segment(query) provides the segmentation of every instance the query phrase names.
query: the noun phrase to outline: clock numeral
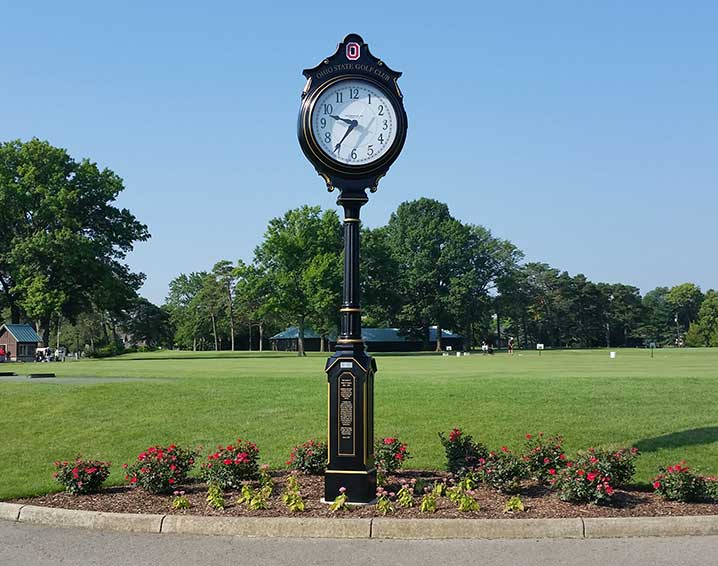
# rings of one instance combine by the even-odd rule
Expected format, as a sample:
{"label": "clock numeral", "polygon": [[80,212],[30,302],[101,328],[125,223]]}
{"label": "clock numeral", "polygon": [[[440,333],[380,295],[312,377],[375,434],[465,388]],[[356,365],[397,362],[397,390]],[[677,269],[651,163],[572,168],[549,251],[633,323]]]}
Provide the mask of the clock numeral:
{"label": "clock numeral", "polygon": [[367,148],[367,154],[368,156],[372,156],[374,154],[374,150],[372,144],[369,144]]}
{"label": "clock numeral", "polygon": [[384,144],[384,141],[383,134],[380,134],[377,139],[378,139],[378,141],[382,144]]}
{"label": "clock numeral", "polygon": [[331,141],[331,132],[327,131],[329,132],[325,132],[324,138],[326,143],[330,143]]}
{"label": "clock numeral", "polygon": [[388,120],[383,120],[383,130],[387,130],[388,128]]}
{"label": "clock numeral", "polygon": [[336,93],[336,103],[342,103],[343,101],[343,93],[339,91],[337,92]]}
{"label": "clock numeral", "polygon": [[371,104],[371,93],[368,93],[368,104]]}
{"label": "clock numeral", "polygon": [[328,115],[333,113],[333,106],[330,104],[323,104],[323,113]]}
{"label": "clock numeral", "polygon": [[352,99],[358,99],[359,97],[359,89],[357,88],[350,88],[349,91],[349,98]]}
{"label": "clock numeral", "polygon": [[320,122],[321,128],[325,128],[326,126],[326,118],[321,117]]}
{"label": "clock numeral", "polygon": [[350,155],[352,159],[357,159],[357,157],[356,148],[352,150]]}
{"label": "clock numeral", "polygon": [[378,115],[383,116],[384,114],[384,107],[383,105],[379,105],[379,108]]}

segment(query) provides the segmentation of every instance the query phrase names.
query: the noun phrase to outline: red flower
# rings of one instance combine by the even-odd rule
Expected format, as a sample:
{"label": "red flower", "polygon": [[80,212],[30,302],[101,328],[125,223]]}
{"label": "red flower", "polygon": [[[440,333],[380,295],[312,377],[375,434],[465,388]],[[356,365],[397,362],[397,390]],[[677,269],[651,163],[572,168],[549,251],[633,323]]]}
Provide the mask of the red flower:
{"label": "red flower", "polygon": [[130,482],[133,484],[137,483],[138,480],[136,476],[134,476],[130,478]]}
{"label": "red flower", "polygon": [[612,495],[614,491],[612,487],[609,485],[605,485],[605,491],[608,495]]}
{"label": "red flower", "polygon": [[566,459],[566,455],[563,453],[562,452],[559,456],[560,461],[561,460],[565,460]]}
{"label": "red flower", "polygon": [[526,434],[525,438],[528,440],[530,440],[532,437],[532,435],[530,434]]}
{"label": "red flower", "polygon": [[501,449],[502,452],[507,452],[509,451],[507,447],[506,446],[502,446]]}
{"label": "red flower", "polygon": [[395,438],[389,437],[385,438],[384,437],[383,441],[385,445],[390,445],[394,443],[395,442]]}
{"label": "red flower", "polygon": [[173,478],[169,478],[168,480],[169,484],[173,484],[175,483],[175,479]]}
{"label": "red flower", "polygon": [[657,481],[657,480],[653,482],[653,486],[656,490],[660,488],[661,486],[661,485],[660,481]]}
{"label": "red flower", "polygon": [[398,460],[402,460],[403,459],[403,455],[400,453],[396,453],[394,457]]}
{"label": "red flower", "polygon": [[232,464],[232,460],[228,458],[226,459],[224,459],[223,462],[225,465],[229,465]]}
{"label": "red flower", "polygon": [[582,476],[586,473],[584,471],[583,469],[579,469],[577,472],[577,475]]}
{"label": "red flower", "polygon": [[449,434],[449,440],[452,442],[456,441],[462,435],[462,431],[458,428],[454,428]]}
{"label": "red flower", "polygon": [[594,481],[595,477],[596,479],[596,474],[592,472],[591,472],[587,474],[587,480],[590,482]]}
{"label": "red flower", "polygon": [[554,468],[550,468],[548,471],[548,472],[550,475],[554,475],[556,474],[556,470]]}
{"label": "red flower", "polygon": [[547,457],[545,457],[543,461],[544,464],[548,464],[550,463],[550,459]]}

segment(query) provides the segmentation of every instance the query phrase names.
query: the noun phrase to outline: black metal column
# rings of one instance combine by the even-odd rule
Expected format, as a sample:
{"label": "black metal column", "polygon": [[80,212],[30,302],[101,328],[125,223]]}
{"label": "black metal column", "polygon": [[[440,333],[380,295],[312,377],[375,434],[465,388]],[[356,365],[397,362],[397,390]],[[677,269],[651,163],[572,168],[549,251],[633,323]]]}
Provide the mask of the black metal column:
{"label": "black metal column", "polygon": [[374,465],[374,377],[376,366],[375,360],[366,354],[361,334],[360,282],[359,275],[360,235],[360,208],[369,200],[363,190],[356,192],[342,191],[336,203],[344,208],[344,268],[343,297],[341,309],[341,331],[337,341],[336,352],[327,362],[326,369],[328,376],[328,450],[329,460],[325,476],[325,501],[333,501],[344,486],[350,502],[366,503],[374,499],[376,488],[376,471]]}

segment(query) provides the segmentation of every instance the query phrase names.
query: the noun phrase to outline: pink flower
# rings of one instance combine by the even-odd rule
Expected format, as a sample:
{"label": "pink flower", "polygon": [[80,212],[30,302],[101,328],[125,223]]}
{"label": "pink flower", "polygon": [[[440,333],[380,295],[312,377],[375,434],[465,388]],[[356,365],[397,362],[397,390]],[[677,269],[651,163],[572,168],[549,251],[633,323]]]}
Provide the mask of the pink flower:
{"label": "pink flower", "polygon": [[395,438],[389,437],[385,438],[384,437],[383,441],[385,445],[390,445],[394,443],[395,442]]}
{"label": "pink flower", "polygon": [[544,464],[548,464],[550,463],[550,459],[547,457],[545,458],[544,458],[543,462]]}
{"label": "pink flower", "polygon": [[346,492],[346,488],[344,487],[340,487],[339,490],[340,494],[342,494],[342,495]]}

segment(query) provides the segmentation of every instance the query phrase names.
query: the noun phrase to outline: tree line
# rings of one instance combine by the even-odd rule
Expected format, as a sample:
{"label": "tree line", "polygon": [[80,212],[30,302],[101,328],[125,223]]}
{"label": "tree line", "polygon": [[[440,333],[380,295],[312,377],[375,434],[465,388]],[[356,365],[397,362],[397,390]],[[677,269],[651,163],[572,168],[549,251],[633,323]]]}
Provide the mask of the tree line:
{"label": "tree line", "polygon": [[[48,345],[61,344],[70,350],[111,355],[133,344],[202,350],[263,349],[270,335],[292,324],[299,328],[299,353],[303,354],[304,332],[308,327],[320,334],[322,347],[337,330],[342,278],[342,225],[335,211],[303,206],[271,220],[250,262],[222,260],[205,271],[181,274],[170,282],[166,303],[159,306],[138,295],[145,274],[132,272],[124,260],[136,242],[148,240],[150,231],[132,213],[113,204],[124,187],[120,176],[87,160],[74,160],[65,150],[38,139],[0,143],[0,322],[31,322]],[[637,287],[618,283],[596,283],[542,263],[524,262],[524,254],[510,241],[495,237],[487,228],[458,221],[444,203],[425,198],[400,204],[385,226],[361,231],[361,284],[364,327],[398,327],[403,334],[429,344],[429,329],[434,326],[462,334],[467,349],[485,340],[502,347],[510,336],[523,348],[539,343],[552,347],[636,346],[654,342],[660,345],[682,341],[691,346],[718,346],[718,292],[702,290],[692,283],[654,289],[642,297]],[[442,348],[440,331],[436,349]]]}
{"label": "tree line", "polygon": [[[527,349],[540,342],[549,347],[645,346],[654,341],[658,346],[677,343],[695,346],[718,346],[718,293],[711,290],[704,295],[695,283],[656,288],[642,297],[637,287],[620,283],[591,282],[582,274],[572,275],[543,263],[523,262],[524,254],[509,241],[493,236],[487,228],[462,222],[452,216],[446,203],[424,198],[400,204],[385,226],[361,231],[361,284],[364,327],[398,327],[403,335],[429,343],[429,328],[449,329],[463,335],[467,350],[485,340],[501,348],[510,337]],[[303,354],[304,330],[310,327],[322,336],[321,345],[337,330],[342,278],[342,227],[337,213],[305,205],[271,221],[251,263],[221,261],[210,271],[180,275],[171,282],[166,307],[175,330],[175,343],[182,348],[217,349],[237,347],[237,326],[242,325],[243,346],[261,349],[268,329],[273,332],[294,324],[299,330],[298,351]],[[440,331],[435,348],[442,349]]]}

